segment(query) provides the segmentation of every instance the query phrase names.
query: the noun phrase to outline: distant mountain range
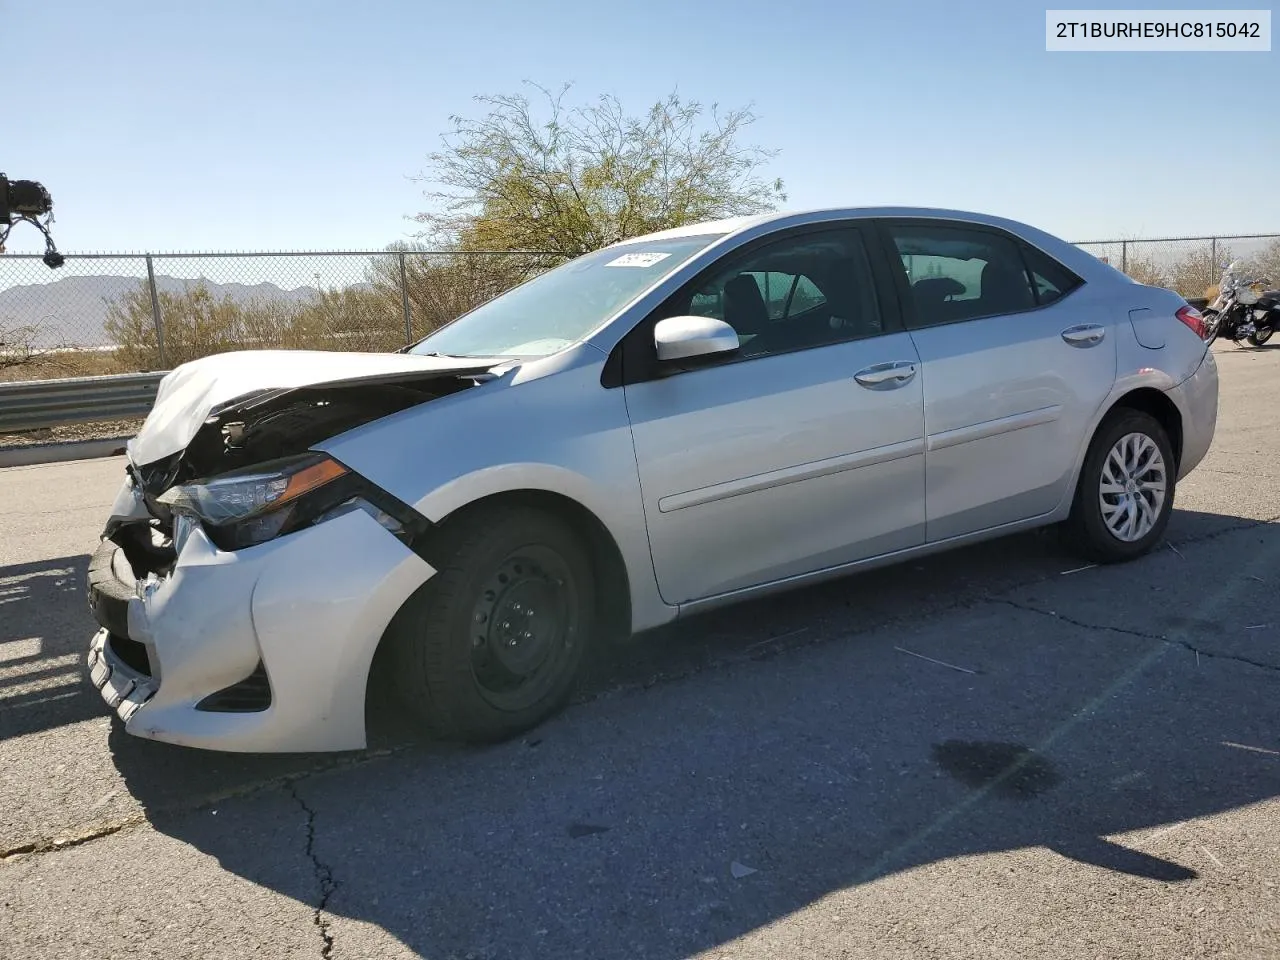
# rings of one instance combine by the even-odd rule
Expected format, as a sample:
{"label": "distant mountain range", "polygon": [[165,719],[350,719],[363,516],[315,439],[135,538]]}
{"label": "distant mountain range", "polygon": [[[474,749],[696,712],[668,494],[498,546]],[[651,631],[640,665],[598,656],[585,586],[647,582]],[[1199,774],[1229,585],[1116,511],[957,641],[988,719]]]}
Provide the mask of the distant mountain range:
{"label": "distant mountain range", "polygon": [[[126,276],[81,276],[68,276],[49,283],[14,286],[0,290],[0,327],[35,326],[39,331],[36,345],[41,347],[62,346],[96,347],[110,344],[104,330],[109,302],[145,283],[141,278]],[[253,285],[234,283],[222,284],[156,275],[157,289],[162,292],[179,293],[198,282],[203,282],[216,299],[228,298],[234,302],[277,300],[293,303],[313,301],[318,295],[317,288],[307,286],[288,290],[266,282]]]}

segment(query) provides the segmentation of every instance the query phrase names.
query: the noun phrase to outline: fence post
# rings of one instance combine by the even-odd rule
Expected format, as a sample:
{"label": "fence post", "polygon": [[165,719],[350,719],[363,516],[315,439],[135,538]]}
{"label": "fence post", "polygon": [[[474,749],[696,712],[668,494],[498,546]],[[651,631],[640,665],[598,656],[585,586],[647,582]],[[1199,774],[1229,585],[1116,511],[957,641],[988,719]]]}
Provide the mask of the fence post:
{"label": "fence post", "polygon": [[1218,265],[1216,250],[1216,237],[1211,237],[1211,270],[1216,272]]}
{"label": "fence post", "polygon": [[405,341],[407,346],[413,342],[411,312],[407,292],[407,283],[406,274],[405,255],[402,250],[398,255],[400,283],[402,298],[402,305],[405,328]]}
{"label": "fence post", "polygon": [[157,341],[158,364],[160,369],[166,369],[166,360],[162,318],[159,304],[152,255],[146,254],[146,263],[153,322],[156,333]]}
{"label": "fence post", "polygon": [[1127,274],[1127,241],[1122,241],[1122,259],[1121,272]]}

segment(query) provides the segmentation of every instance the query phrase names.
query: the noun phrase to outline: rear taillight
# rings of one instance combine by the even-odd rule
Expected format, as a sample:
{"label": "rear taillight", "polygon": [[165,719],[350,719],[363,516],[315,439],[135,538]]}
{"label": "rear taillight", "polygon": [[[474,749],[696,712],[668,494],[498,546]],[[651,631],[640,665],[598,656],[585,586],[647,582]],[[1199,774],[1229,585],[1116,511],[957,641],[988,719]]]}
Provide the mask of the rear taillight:
{"label": "rear taillight", "polygon": [[1207,330],[1204,318],[1198,310],[1190,305],[1185,305],[1176,312],[1176,317],[1202,340],[1206,336]]}

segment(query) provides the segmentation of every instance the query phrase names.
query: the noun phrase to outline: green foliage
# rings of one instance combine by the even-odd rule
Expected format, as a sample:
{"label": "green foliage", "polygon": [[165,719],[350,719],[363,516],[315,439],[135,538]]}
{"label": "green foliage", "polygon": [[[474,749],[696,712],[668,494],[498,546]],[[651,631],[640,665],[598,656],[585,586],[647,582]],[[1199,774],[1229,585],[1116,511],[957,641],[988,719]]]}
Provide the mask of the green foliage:
{"label": "green foliage", "polygon": [[8,370],[31,366],[38,364],[42,353],[36,346],[37,328],[30,325],[16,325],[0,323],[0,374]]}
{"label": "green foliage", "polygon": [[[476,252],[446,254],[426,252],[424,245],[400,243],[390,246],[389,251],[403,254],[404,285],[411,313],[414,339],[419,338],[527,279],[539,270],[553,263],[534,259]],[[401,258],[388,256],[375,261],[370,270],[369,282],[383,303],[393,307],[398,316],[403,316],[401,289]]]}
{"label": "green foliage", "polygon": [[1272,240],[1260,253],[1256,254],[1248,259],[1251,272],[1258,276],[1268,278],[1270,287],[1280,286],[1280,238]]}
{"label": "green foliage", "polygon": [[1138,283],[1154,286],[1166,286],[1169,282],[1166,275],[1166,270],[1151,258],[1141,257],[1131,255],[1127,259],[1125,266],[1125,273]]}
{"label": "green foliage", "polygon": [[[205,284],[197,281],[178,293],[160,292],[158,298],[164,336],[164,363],[172,366],[215,353],[244,349],[394,350],[405,344],[404,325],[398,292],[393,306],[384,292],[372,286],[356,286],[318,293],[315,299],[299,303],[263,298],[244,303],[214,296]],[[143,282],[109,304],[104,330],[117,346],[116,357],[126,369],[156,369],[161,362],[147,283]]]}
{"label": "green foliage", "polygon": [[1205,296],[1210,287],[1217,283],[1222,273],[1221,263],[1229,261],[1231,254],[1229,249],[1220,243],[1215,249],[1213,244],[1207,241],[1197,245],[1174,262],[1170,269],[1168,286],[1184,297],[1196,298]]}
{"label": "green foliage", "polygon": [[[775,153],[739,141],[756,116],[747,108],[721,112],[672,94],[639,115],[629,115],[615,97],[603,96],[583,107],[565,106],[566,85],[556,95],[538,86],[545,104],[539,117],[527,97],[517,94],[476,98],[489,112],[479,119],[453,117],[454,131],[443,138],[443,149],[430,155],[431,173],[425,178],[440,188],[427,193],[435,209],[417,215],[426,239],[446,249],[540,251],[558,259],[574,257],[624,239],[698,221],[768,211],[785,198],[781,181],[763,179],[761,169]],[[547,263],[531,256],[524,265],[532,270]]]}
{"label": "green foliage", "polygon": [[1220,241],[1216,246],[1209,241],[1198,243],[1173,260],[1162,261],[1143,254],[1142,250],[1151,248],[1140,241],[1131,241],[1123,269],[1126,274],[1141,283],[1169,288],[1188,298],[1212,297],[1216,292],[1216,286],[1222,271],[1221,264],[1231,259],[1231,250]]}
{"label": "green foliage", "polygon": [[[536,266],[518,258],[487,256],[479,253],[446,255],[425,252],[415,245],[399,244],[371,260],[362,283],[318,291],[306,299],[264,298],[242,301],[216,296],[204,282],[192,282],[180,291],[157,293],[164,337],[164,365],[169,367],[211,354],[242,349],[296,349],[394,351],[526,279]],[[142,282],[108,304],[105,332],[116,347],[114,361],[124,370],[158,369],[161,363],[148,284]],[[401,265],[413,329],[406,331]]]}

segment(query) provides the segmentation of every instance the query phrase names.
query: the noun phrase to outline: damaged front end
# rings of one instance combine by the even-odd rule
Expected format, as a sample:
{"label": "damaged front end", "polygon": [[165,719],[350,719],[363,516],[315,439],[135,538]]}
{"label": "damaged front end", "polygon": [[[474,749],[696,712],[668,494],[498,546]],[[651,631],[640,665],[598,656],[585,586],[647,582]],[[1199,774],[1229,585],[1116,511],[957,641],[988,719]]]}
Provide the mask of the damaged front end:
{"label": "damaged front end", "polygon": [[[210,408],[183,448],[146,463],[135,462],[141,444],[131,446],[126,480],[89,567],[89,603],[100,628],[91,645],[87,664],[94,683],[131,732],[179,743],[228,749],[349,749],[363,745],[363,685],[376,643],[400,603],[434,572],[417,552],[430,523],[415,510],[314,446],[334,436],[426,402],[478,386],[495,376],[484,369],[400,371],[375,377],[281,389],[261,389]],[[355,672],[316,675],[316,656],[339,664],[354,660]],[[227,727],[227,719],[260,714],[255,724]],[[340,682],[352,684],[351,690],[306,689]],[[163,423],[163,392],[153,415]]]}
{"label": "damaged front end", "polygon": [[310,449],[318,443],[383,417],[479,385],[494,376],[487,371],[471,370],[466,372],[397,374],[362,380],[321,384],[281,390],[264,390],[214,407],[183,449],[141,466],[131,459],[126,469],[145,513],[117,505],[103,535],[117,542],[143,580],[165,575],[193,527],[200,524],[218,549],[236,551],[329,519],[337,510],[364,509],[405,543],[411,545],[427,524],[421,516],[344,465]]}
{"label": "damaged front end", "polygon": [[437,377],[418,383],[363,383],[268,392],[223,406],[209,415],[185,449],[150,464],[128,467],[155,528],[180,545],[186,522],[200,522],[220,549],[233,550],[253,545],[326,519],[332,510],[358,500],[401,522],[398,534],[410,543],[421,518],[341,464],[311,450],[314,445],[353,428],[477,384],[477,378]]}

